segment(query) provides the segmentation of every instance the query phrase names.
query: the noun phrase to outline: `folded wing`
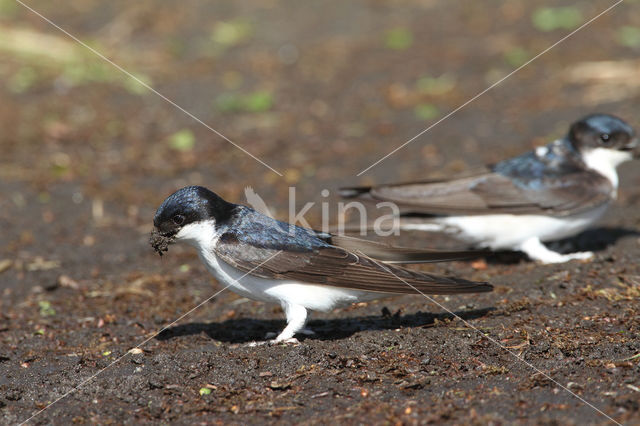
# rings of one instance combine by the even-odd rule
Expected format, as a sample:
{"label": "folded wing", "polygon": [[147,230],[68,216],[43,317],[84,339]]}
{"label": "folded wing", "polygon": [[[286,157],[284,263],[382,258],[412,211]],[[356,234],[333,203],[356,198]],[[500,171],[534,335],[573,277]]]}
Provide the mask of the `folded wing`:
{"label": "folded wing", "polygon": [[379,262],[366,256],[353,253],[343,248],[332,246],[318,247],[311,249],[290,250],[282,251],[275,247],[256,246],[243,241],[242,235],[230,231],[221,236],[215,250],[216,254],[225,262],[244,272],[249,272],[254,276],[271,279],[292,280],[311,284],[322,285],[384,293],[409,294],[413,293],[436,294],[446,294],[484,292],[490,291],[494,288],[486,282],[477,282],[451,277],[444,277],[397,267]]}
{"label": "folded wing", "polygon": [[386,263],[433,263],[476,258],[488,254],[480,250],[470,251],[440,251],[414,248],[398,247],[379,242],[361,239],[344,235],[336,235],[332,234],[326,239],[330,244],[340,247],[356,254],[361,254]]}
{"label": "folded wing", "polygon": [[538,177],[534,179],[518,181],[494,172],[487,172],[477,175],[448,180],[374,186],[369,188],[350,188],[343,191],[343,196],[394,202],[400,207],[402,212],[431,215],[524,214],[542,214],[560,216],[574,215],[606,203],[610,201],[613,189],[609,180],[595,172],[585,170],[561,177]]}

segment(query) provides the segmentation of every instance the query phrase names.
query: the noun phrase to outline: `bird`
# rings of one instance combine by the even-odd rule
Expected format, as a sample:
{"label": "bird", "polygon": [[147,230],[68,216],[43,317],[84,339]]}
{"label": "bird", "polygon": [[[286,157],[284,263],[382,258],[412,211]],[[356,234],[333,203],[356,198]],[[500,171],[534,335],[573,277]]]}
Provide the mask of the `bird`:
{"label": "bird", "polygon": [[473,246],[493,250],[511,250],[524,252],[530,259],[543,263],[561,263],[576,259],[587,259],[593,256],[592,252],[559,253],[547,247],[544,243],[574,236],[594,224],[616,198],[619,182],[616,166],[640,156],[639,141],[630,125],[618,117],[607,114],[591,114],[571,124],[566,136],[518,156],[478,170],[473,170],[449,178],[363,187],[341,188],[340,193],[344,198],[396,203],[399,211],[399,229],[406,231],[446,232]]}
{"label": "bird", "polygon": [[305,328],[309,310],[326,312],[338,307],[398,294],[448,294],[486,292],[493,290],[492,284],[430,274],[395,266],[400,262],[436,262],[469,257],[471,252],[443,252],[400,248],[372,241],[320,232],[274,219],[243,205],[227,202],[215,193],[202,186],[188,186],[178,190],[165,199],[157,210],[153,220],[154,227],[150,237],[150,245],[161,255],[174,243],[185,243],[194,247],[207,270],[223,285],[238,294],[254,300],[281,304],[288,324],[271,343],[297,343],[296,333],[311,333]]}

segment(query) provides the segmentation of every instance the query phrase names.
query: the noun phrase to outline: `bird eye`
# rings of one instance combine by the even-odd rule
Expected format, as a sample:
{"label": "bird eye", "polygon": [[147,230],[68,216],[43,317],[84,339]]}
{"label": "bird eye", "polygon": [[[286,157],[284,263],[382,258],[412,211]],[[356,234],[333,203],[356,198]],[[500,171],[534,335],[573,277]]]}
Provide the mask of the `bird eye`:
{"label": "bird eye", "polygon": [[172,218],[173,222],[177,225],[181,225],[184,223],[185,219],[186,218],[182,215],[178,214],[179,215],[176,215]]}
{"label": "bird eye", "polygon": [[608,143],[610,142],[610,135],[605,133],[600,135],[600,138],[603,142]]}

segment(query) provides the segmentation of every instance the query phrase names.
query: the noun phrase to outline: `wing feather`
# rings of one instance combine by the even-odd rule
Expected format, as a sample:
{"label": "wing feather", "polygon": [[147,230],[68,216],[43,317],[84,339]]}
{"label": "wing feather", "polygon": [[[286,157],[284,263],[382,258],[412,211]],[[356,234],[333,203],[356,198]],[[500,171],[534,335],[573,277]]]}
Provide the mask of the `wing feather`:
{"label": "wing feather", "polygon": [[487,254],[487,253],[479,250],[469,251],[444,251],[402,247],[398,247],[383,243],[344,235],[340,235],[328,234],[327,241],[332,245],[337,246],[357,254],[362,254],[371,258],[387,263],[426,263],[443,262],[457,260],[477,258]]}
{"label": "wing feather", "polygon": [[[609,202],[613,188],[609,180],[595,171],[582,170],[573,174],[557,177],[543,177],[532,181],[519,183],[510,178],[494,172],[487,172],[474,176],[443,181],[382,185],[361,190],[355,197],[370,198],[377,201],[390,201],[396,203],[404,213],[412,213],[433,215],[486,214],[542,214],[560,216],[574,215]],[[356,189],[352,188],[351,193],[356,194]]]}
{"label": "wing feather", "polygon": [[297,251],[283,251],[265,264],[258,267],[263,261],[279,251],[275,248],[258,247],[242,242],[231,230],[221,237],[214,251],[223,261],[244,272],[252,271],[251,275],[263,278],[301,281],[305,283],[385,293],[410,294],[414,293],[437,294],[447,294],[491,291],[493,287],[488,283],[471,281],[458,278],[438,276],[381,263],[366,256],[356,254],[339,247],[329,246]]}

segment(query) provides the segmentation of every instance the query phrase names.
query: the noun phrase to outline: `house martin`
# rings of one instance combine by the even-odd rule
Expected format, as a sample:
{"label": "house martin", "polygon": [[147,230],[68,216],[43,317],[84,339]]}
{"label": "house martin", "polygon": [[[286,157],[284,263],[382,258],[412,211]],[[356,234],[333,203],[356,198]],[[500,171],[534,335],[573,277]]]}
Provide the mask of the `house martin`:
{"label": "house martin", "polygon": [[318,232],[276,220],[245,206],[228,202],[204,187],[190,186],[176,191],[163,202],[156,212],[150,244],[160,254],[168,250],[170,243],[181,242],[194,246],[207,269],[221,283],[242,296],[256,300],[281,304],[286,315],[287,325],[273,342],[295,342],[294,334],[306,331],[307,310],[328,311],[337,307],[399,294],[453,294],[491,291],[493,287],[487,283],[434,275],[393,266],[394,262],[436,262],[470,257],[471,252],[442,252],[400,248],[369,241]]}
{"label": "house martin", "polygon": [[596,222],[616,198],[618,186],[617,165],[640,156],[639,142],[630,126],[620,118],[605,114],[593,114],[572,124],[566,136],[519,156],[482,169],[447,179],[342,189],[340,194],[346,198],[395,202],[400,209],[400,229],[450,233],[474,246],[498,250],[518,250],[543,263],[558,263],[576,259],[591,258],[592,252],[582,252],[563,255],[547,248],[543,243],[576,235]]}

